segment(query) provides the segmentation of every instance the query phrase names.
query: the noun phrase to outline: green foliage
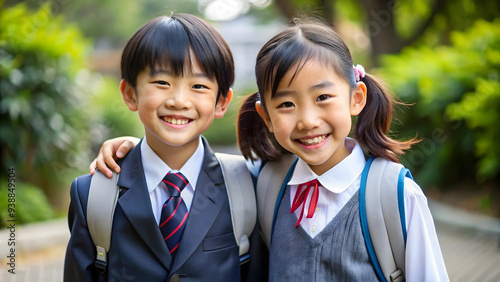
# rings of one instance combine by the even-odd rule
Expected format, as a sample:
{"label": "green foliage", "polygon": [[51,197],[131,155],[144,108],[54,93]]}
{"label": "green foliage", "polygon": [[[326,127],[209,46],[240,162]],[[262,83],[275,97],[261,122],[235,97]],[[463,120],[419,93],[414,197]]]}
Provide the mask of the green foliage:
{"label": "green foliage", "polygon": [[500,150],[496,142],[500,136],[499,114],[500,98],[499,84],[500,70],[500,19],[490,22],[479,20],[466,32],[453,32],[451,38],[451,46],[407,48],[399,55],[383,56],[382,67],[378,71],[402,100],[408,103],[416,104],[399,117],[402,125],[394,129],[406,136],[412,136],[416,133],[425,140],[406,156],[404,161],[406,165],[417,171],[421,182],[425,184],[433,183],[448,184],[469,179],[495,179],[500,171]]}
{"label": "green foliage", "polygon": [[[1,179],[0,182],[1,187],[0,192],[0,228],[4,227],[8,224],[7,220],[17,220],[15,224],[20,224],[36,222],[46,220],[53,218],[55,214],[44,193],[36,187],[32,185],[20,182],[15,183],[14,197],[9,197],[9,192],[7,191],[8,183],[6,179]],[[15,198],[15,202],[8,202],[8,196],[10,200]],[[14,206],[10,206],[11,210],[9,210],[8,204],[14,204]]]}
{"label": "green foliage", "polygon": [[230,107],[222,119],[215,119],[209,129],[203,133],[203,136],[206,137],[209,143],[215,145],[232,145],[236,144],[236,121],[239,105],[233,101]]}
{"label": "green foliage", "polygon": [[99,147],[105,140],[119,136],[125,135],[140,136],[144,135],[144,128],[136,112],[131,112],[123,100],[119,87],[119,80],[107,77],[103,77],[97,81],[98,89],[95,95],[89,99],[89,103],[93,105],[91,114],[97,118],[93,127],[93,132],[96,132],[97,128],[101,128],[101,134],[93,134],[93,143],[96,143]]}
{"label": "green foliage", "polygon": [[2,149],[2,172],[8,167],[16,167],[20,180],[33,183],[47,190],[53,190],[66,180],[65,175],[61,170],[69,163],[74,162],[82,144],[88,141],[88,129],[87,120],[84,112],[86,91],[93,91],[91,76],[85,68],[85,63],[91,42],[84,38],[76,27],[66,24],[62,17],[52,15],[50,5],[44,5],[36,12],[29,11],[23,3],[10,8],[0,10],[0,87],[1,91],[0,114],[0,137]]}
{"label": "green foliage", "polygon": [[[197,0],[153,0],[131,1],[109,0],[104,1],[96,0],[87,0],[85,1],[51,1],[51,10],[53,14],[63,14],[68,22],[74,23],[78,25],[82,33],[87,37],[94,38],[98,44],[102,40],[101,44],[108,46],[109,44],[121,48],[129,37],[141,26],[154,17],[180,12],[189,13],[200,15],[197,8],[198,5]],[[40,5],[41,0],[24,0],[31,9],[37,9]],[[18,0],[6,0],[7,5],[18,2]]]}
{"label": "green foliage", "polygon": [[476,60],[477,67],[483,70],[474,78],[474,89],[466,93],[463,97],[460,102],[449,105],[447,109],[447,113],[452,119],[459,120],[465,120],[468,127],[474,132],[475,140],[475,153],[479,158],[478,175],[481,179],[494,178],[500,173],[500,148],[497,143],[500,138],[500,114],[498,110],[500,109],[500,18],[491,24],[480,20],[470,31],[463,33],[457,33],[453,34],[453,41],[464,55],[469,55]]}
{"label": "green foliage", "polygon": [[[23,223],[50,218],[54,213],[47,210],[47,203],[44,192],[50,197],[59,193],[59,188],[68,189],[72,178],[87,172],[88,165],[104,140],[121,135],[143,135],[143,130],[137,116],[128,110],[122,100],[118,86],[119,80],[106,78],[86,70],[86,63],[91,45],[74,25],[68,25],[61,16],[52,17],[50,5],[44,5],[36,12],[30,12],[24,4],[0,10],[0,87],[1,91],[0,112],[0,135],[2,150],[2,171],[12,168],[16,168],[18,181],[35,185],[19,184],[18,195],[18,216]],[[34,186],[43,188],[36,191]],[[39,203],[33,203],[39,197]]]}

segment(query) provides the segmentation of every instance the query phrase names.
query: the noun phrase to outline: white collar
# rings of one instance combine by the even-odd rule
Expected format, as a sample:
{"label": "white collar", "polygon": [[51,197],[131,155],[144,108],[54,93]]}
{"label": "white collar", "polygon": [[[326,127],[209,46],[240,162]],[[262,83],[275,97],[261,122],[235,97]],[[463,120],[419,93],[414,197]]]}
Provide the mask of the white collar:
{"label": "white collar", "polygon": [[299,159],[295,168],[291,179],[288,183],[288,185],[298,185],[313,180],[317,178],[323,187],[334,193],[341,193],[351,186],[354,181],[361,175],[366,161],[362,150],[358,143],[354,139],[346,138],[345,145],[351,152],[346,158],[323,174],[319,176],[314,173],[306,162],[301,159]]}
{"label": "white collar", "polygon": [[147,143],[146,137],[145,136],[141,144],[141,160],[143,165],[148,191],[150,192],[156,188],[161,182],[165,175],[169,172],[180,172],[188,179],[189,183],[194,190],[196,186],[198,177],[202,167],[204,156],[204,147],[200,136],[199,139],[199,143],[197,148],[193,154],[179,171],[173,170],[166,164],[163,161],[150,147]]}

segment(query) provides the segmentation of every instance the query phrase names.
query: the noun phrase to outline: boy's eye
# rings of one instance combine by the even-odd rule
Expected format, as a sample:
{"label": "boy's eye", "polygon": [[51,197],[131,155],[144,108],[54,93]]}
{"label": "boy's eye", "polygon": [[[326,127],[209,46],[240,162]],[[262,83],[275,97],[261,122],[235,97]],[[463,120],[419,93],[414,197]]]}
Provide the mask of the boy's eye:
{"label": "boy's eye", "polygon": [[156,84],[163,85],[169,85],[169,83],[165,81],[161,80],[153,82]]}
{"label": "boy's eye", "polygon": [[200,84],[196,84],[191,87],[194,89],[200,89],[209,88],[205,86]]}
{"label": "boy's eye", "polygon": [[281,104],[280,103],[279,108],[290,108],[294,106],[295,105],[291,102],[285,102]]}
{"label": "boy's eye", "polygon": [[329,98],[330,96],[325,94],[321,94],[323,95],[318,96],[316,100],[319,101],[323,101]]}

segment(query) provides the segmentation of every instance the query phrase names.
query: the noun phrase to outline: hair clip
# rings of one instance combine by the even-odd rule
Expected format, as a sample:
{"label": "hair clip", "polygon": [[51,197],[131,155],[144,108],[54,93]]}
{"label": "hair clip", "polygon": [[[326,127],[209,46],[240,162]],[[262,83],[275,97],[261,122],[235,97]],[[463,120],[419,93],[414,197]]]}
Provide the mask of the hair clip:
{"label": "hair clip", "polygon": [[362,77],[363,79],[365,75],[365,70],[363,66],[359,64],[358,63],[355,67],[353,64],[353,68],[356,82],[360,81]]}

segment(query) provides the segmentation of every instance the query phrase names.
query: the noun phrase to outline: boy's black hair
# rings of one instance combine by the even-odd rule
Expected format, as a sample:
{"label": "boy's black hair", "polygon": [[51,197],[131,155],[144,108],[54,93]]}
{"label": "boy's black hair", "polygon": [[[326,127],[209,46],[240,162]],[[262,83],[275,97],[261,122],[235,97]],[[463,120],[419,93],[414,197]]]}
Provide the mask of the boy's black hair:
{"label": "boy's black hair", "polygon": [[210,25],[196,16],[185,14],[178,14],[169,17],[165,16],[154,18],[139,29],[129,40],[124,48],[121,61],[121,70],[122,78],[129,83],[136,89],[138,74],[147,68],[152,73],[159,69],[169,68],[176,75],[183,75],[185,71],[191,71],[193,59],[190,54],[190,50],[192,50],[203,71],[210,77],[214,77],[219,87],[217,98],[221,95],[225,98],[234,80],[234,64],[232,54],[228,45],[219,33]]}

